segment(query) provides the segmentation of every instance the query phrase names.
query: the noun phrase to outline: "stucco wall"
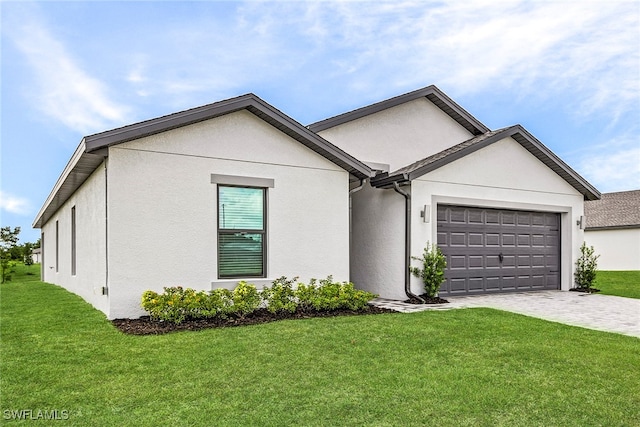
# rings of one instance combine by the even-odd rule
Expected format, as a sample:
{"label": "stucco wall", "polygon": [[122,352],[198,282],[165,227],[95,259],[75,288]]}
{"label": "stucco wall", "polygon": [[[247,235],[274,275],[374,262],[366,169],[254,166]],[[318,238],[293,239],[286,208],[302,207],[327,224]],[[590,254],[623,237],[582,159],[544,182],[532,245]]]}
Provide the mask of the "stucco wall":
{"label": "stucco wall", "polygon": [[600,255],[598,262],[598,270],[616,270],[620,271],[631,270],[640,270],[640,228],[631,228],[629,229],[595,230],[589,230],[585,231],[585,241],[588,246],[593,246],[596,254]]}
{"label": "stucco wall", "polygon": [[426,98],[421,98],[326,130],[318,133],[323,137],[355,157],[366,162],[388,164],[393,171],[473,137],[470,133],[438,108]]}
{"label": "stucco wall", "polygon": [[[47,282],[57,284],[79,295],[103,312],[108,315],[108,297],[101,294],[102,288],[106,283],[106,274],[105,265],[106,261],[105,212],[105,176],[104,165],[99,167],[42,228],[44,235],[44,262],[41,267],[43,272],[43,280]],[[76,275],[71,275],[71,210],[74,205],[76,212]],[[56,256],[56,235],[55,224],[58,220],[58,272],[55,268]]]}
{"label": "stucco wall", "polygon": [[352,238],[351,261],[351,279],[357,287],[378,294],[382,297],[401,300],[406,298],[404,291],[404,224],[405,200],[403,196],[392,190],[381,190],[373,188],[367,184],[362,190],[352,194]]}
{"label": "stucco wall", "polygon": [[323,278],[331,274],[338,280],[347,280],[349,275],[349,236],[348,173],[246,111],[241,111],[214,119],[112,147],[109,152],[109,290],[111,302],[110,318],[133,317],[145,314],[138,305],[143,291],[149,289],[161,291],[163,286],[179,285],[205,290],[222,286],[233,286],[237,281],[219,281],[217,276],[216,185],[211,183],[211,174],[216,174],[274,179],[274,188],[268,189],[267,250],[267,279],[299,275],[303,282],[312,277]]}

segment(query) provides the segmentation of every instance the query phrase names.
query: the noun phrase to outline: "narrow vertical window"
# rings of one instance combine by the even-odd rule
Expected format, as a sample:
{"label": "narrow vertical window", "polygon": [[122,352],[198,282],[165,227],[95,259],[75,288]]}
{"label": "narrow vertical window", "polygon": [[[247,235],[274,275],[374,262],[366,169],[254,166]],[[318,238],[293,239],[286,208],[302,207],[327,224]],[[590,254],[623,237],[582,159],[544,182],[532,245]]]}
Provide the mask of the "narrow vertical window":
{"label": "narrow vertical window", "polygon": [[55,241],[55,268],[56,274],[59,270],[59,223],[56,219],[55,228],[55,232],[56,236]]}
{"label": "narrow vertical window", "polygon": [[76,208],[74,205],[71,209],[71,274],[76,276]]}
{"label": "narrow vertical window", "polygon": [[243,187],[218,185],[218,272],[219,278],[251,277],[265,277],[266,243],[266,223],[265,219],[266,203],[266,188]]}

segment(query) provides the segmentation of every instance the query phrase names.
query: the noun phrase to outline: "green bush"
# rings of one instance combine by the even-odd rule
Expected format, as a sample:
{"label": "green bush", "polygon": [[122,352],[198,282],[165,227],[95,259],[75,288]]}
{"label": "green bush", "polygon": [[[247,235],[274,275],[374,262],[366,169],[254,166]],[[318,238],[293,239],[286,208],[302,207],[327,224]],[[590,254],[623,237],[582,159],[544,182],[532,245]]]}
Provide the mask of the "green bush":
{"label": "green bush", "polygon": [[428,241],[424,249],[422,257],[411,257],[412,259],[420,261],[422,264],[422,268],[410,266],[409,268],[411,273],[422,280],[425,288],[425,292],[428,297],[434,297],[437,295],[441,285],[444,280],[444,271],[447,265],[446,258],[440,249],[436,244],[430,245]]}
{"label": "green bush", "polygon": [[328,311],[340,309],[363,310],[376,295],[365,291],[355,289],[354,284],[349,282],[333,282],[332,275],[326,278],[319,281],[319,286],[316,286],[316,282],[313,278],[309,285],[300,284],[296,291],[296,296],[301,307],[321,311]]}
{"label": "green bush", "polygon": [[149,313],[151,317],[158,320],[169,321],[175,323],[180,323],[189,317],[194,318],[200,317],[200,310],[203,305],[207,295],[204,291],[197,292],[191,288],[184,289],[180,286],[176,287],[165,287],[163,293],[159,294],[153,291],[145,291],[142,298],[142,307]]}
{"label": "green bush", "polygon": [[295,292],[295,297],[298,303],[298,307],[304,310],[308,310],[312,309],[312,304],[315,295],[317,291],[316,279],[311,279],[309,285],[301,283],[297,285]]}
{"label": "green bush", "polygon": [[231,308],[233,304],[231,291],[224,289],[217,289],[208,293],[205,291],[196,291],[189,288],[185,289],[179,286],[177,287],[165,287],[162,294],[152,291],[147,291],[143,293],[142,304],[143,309],[148,312],[152,319],[172,322],[178,324],[188,318],[192,319],[218,317],[226,317],[228,313],[232,312]]}
{"label": "green bush", "polygon": [[255,311],[260,306],[261,300],[260,295],[255,286],[244,281],[240,281],[237,286],[232,292],[232,298],[233,304],[231,308],[232,312],[238,316],[243,317]]}
{"label": "green bush", "polygon": [[321,280],[318,286],[316,279],[311,279],[310,284],[300,284],[294,289],[298,277],[290,280],[283,276],[275,280],[271,287],[267,287],[260,293],[253,284],[241,281],[233,291],[221,288],[209,292],[179,287],[165,287],[162,294],[150,290],[143,292],[141,305],[153,320],[172,322],[178,324],[188,319],[211,318],[225,318],[230,315],[245,317],[258,309],[263,301],[271,313],[285,312],[292,313],[298,309],[307,310],[328,311],[340,309],[363,310],[376,295],[357,289],[349,282],[334,282],[331,276]]}
{"label": "green bush", "polygon": [[229,314],[233,312],[233,304],[232,293],[230,290],[223,288],[220,288],[210,291],[201,310],[202,317],[207,318],[211,318],[215,317],[226,318]]}
{"label": "green bush", "polygon": [[589,247],[588,248],[584,242],[580,248],[581,254],[576,262],[575,281],[577,288],[586,290],[591,289],[595,280],[597,272],[597,260],[600,256],[595,254],[594,246]]}
{"label": "green bush", "polygon": [[288,280],[284,275],[278,279],[274,280],[271,287],[265,287],[262,291],[261,296],[266,305],[268,311],[272,313],[287,312],[291,313],[295,312],[298,306],[294,286],[297,281],[298,277]]}

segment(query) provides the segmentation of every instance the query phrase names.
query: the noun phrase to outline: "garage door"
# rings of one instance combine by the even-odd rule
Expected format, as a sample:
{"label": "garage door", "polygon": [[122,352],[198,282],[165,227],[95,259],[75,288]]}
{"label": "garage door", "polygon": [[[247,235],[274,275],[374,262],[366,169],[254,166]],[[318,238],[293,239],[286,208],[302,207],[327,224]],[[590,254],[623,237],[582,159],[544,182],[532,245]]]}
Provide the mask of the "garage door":
{"label": "garage door", "polygon": [[437,216],[438,244],[447,258],[446,281],[441,285],[440,295],[464,295],[482,293],[559,289],[560,253],[559,214],[553,213],[490,209],[443,205],[438,205]]}

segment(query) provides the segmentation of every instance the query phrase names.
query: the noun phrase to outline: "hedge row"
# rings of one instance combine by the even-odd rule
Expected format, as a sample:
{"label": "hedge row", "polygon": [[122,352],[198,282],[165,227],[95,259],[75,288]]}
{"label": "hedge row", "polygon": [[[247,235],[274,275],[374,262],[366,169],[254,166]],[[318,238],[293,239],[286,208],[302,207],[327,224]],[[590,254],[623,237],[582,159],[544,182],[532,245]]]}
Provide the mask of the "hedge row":
{"label": "hedge row", "polygon": [[322,280],[311,279],[309,284],[297,283],[297,277],[289,280],[284,276],[273,281],[271,287],[265,287],[260,293],[253,284],[241,281],[233,291],[221,288],[209,292],[179,287],[165,287],[162,294],[152,291],[145,291],[142,297],[142,308],[150,314],[151,319],[180,323],[186,319],[195,319],[219,317],[224,318],[231,316],[244,317],[262,307],[275,314],[285,312],[293,313],[297,310],[329,311],[338,309],[363,310],[376,295],[365,291],[355,289],[352,282],[334,282],[331,276]]}

